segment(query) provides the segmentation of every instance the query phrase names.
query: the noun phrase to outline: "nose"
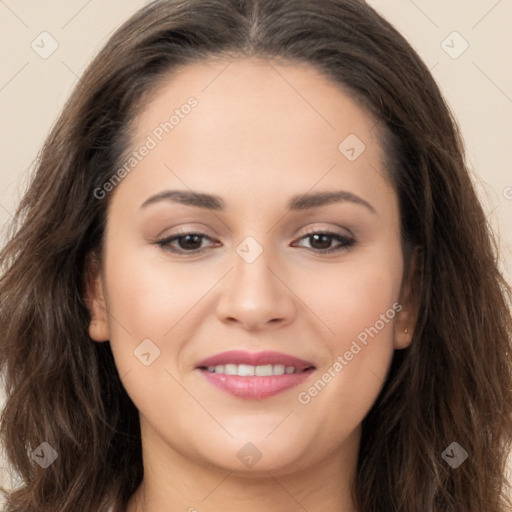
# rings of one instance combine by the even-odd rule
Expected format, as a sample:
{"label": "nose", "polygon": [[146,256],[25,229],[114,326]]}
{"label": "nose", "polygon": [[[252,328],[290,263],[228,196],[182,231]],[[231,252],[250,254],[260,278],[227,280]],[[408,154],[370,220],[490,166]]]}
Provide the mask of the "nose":
{"label": "nose", "polygon": [[220,298],[217,305],[217,314],[220,320],[227,323],[238,324],[245,329],[253,331],[271,328],[279,328],[293,321],[297,308],[295,295],[291,289],[283,272],[279,270],[281,267],[271,252],[264,249],[262,253],[253,261],[245,259],[238,254],[234,253],[234,268],[223,281]]}

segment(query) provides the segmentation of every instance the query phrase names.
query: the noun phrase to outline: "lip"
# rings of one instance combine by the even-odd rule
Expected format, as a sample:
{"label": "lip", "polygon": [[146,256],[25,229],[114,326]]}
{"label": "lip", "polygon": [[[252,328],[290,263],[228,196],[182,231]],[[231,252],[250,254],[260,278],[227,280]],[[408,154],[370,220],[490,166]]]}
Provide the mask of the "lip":
{"label": "lip", "polygon": [[[274,396],[300,384],[309,378],[316,368],[311,362],[283,353],[267,351],[258,353],[236,350],[220,353],[201,361],[196,367],[206,379],[210,383],[233,396],[244,399],[261,399]],[[210,366],[226,365],[227,364],[243,364],[255,366],[271,364],[275,365],[294,366],[300,373],[266,376],[247,376],[229,375],[212,373],[206,369]]]}
{"label": "lip", "polygon": [[246,364],[255,366],[269,364],[282,364],[286,366],[293,366],[300,370],[314,366],[313,363],[287,354],[271,351],[259,352],[258,353],[238,350],[234,350],[217,354],[198,363],[196,368],[229,364]]}

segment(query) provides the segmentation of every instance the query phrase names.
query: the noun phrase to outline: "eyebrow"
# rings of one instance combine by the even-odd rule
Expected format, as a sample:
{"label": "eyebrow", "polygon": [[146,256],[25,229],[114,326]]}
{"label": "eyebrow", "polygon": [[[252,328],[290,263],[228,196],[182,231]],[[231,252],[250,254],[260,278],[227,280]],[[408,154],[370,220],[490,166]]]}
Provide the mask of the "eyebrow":
{"label": "eyebrow", "polygon": [[[288,209],[294,211],[299,211],[311,209],[334,203],[344,202],[348,202],[364,206],[373,213],[377,213],[372,205],[360,197],[350,192],[349,191],[331,191],[312,193],[293,196],[288,203]],[[225,202],[220,196],[209,194],[189,191],[173,190],[167,190],[149,197],[140,207],[145,208],[150,205],[163,201],[168,201],[210,210],[221,211],[225,209]]]}

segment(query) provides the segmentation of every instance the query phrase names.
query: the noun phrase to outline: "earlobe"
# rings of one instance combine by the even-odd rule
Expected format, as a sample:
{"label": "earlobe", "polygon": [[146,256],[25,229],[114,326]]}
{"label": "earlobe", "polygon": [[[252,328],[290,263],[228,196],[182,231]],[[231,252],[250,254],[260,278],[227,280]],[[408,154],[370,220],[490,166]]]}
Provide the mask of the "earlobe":
{"label": "earlobe", "polygon": [[405,327],[403,330],[399,328],[395,330],[394,345],[394,349],[398,350],[406,348],[409,346],[412,340],[413,331],[409,331],[409,327]]}
{"label": "earlobe", "polygon": [[416,247],[411,257],[408,271],[403,281],[400,297],[400,303],[402,307],[396,318],[395,324],[394,341],[394,349],[400,350],[409,347],[411,343],[419,314],[419,306],[421,266],[420,259],[421,251],[419,247]]}
{"label": "earlobe", "polygon": [[85,302],[90,312],[91,318],[88,331],[90,336],[94,341],[101,342],[108,341],[110,336],[107,311],[102,277],[100,271],[100,267],[97,256],[90,254],[87,259],[85,281]]}

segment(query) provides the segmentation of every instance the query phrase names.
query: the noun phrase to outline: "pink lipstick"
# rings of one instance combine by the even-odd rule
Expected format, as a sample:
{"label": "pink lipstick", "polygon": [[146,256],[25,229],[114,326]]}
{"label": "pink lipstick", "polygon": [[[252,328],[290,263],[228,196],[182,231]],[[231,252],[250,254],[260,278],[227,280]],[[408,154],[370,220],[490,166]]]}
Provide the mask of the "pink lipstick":
{"label": "pink lipstick", "polygon": [[265,352],[253,353],[245,351],[229,351],[215,355],[200,362],[196,367],[210,383],[234,396],[245,399],[260,399],[270,397],[282,392],[303,382],[311,375],[315,368],[311,362],[292,356],[276,352]]}

